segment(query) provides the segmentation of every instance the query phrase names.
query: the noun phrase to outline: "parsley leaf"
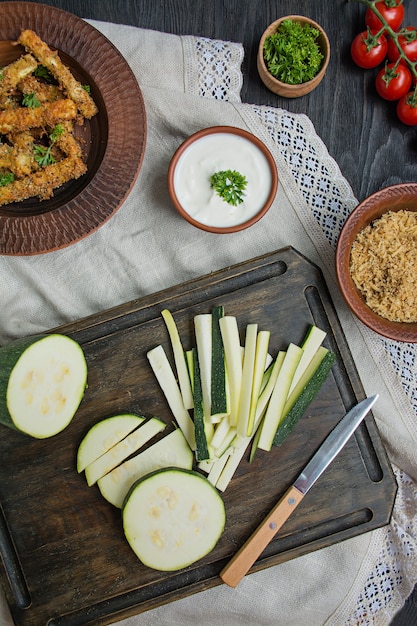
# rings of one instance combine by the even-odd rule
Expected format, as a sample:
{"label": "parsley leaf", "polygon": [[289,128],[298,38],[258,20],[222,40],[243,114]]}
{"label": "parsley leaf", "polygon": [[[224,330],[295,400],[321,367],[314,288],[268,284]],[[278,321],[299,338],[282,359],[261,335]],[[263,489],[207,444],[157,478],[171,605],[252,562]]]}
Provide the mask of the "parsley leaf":
{"label": "parsley leaf", "polygon": [[245,176],[234,170],[224,170],[214,173],[210,178],[211,186],[221,198],[230,204],[235,206],[243,202],[243,192],[248,184]]}
{"label": "parsley leaf", "polygon": [[5,186],[13,182],[14,181],[14,177],[13,173],[9,172],[9,173],[0,174],[0,187]]}
{"label": "parsley leaf", "polygon": [[55,163],[56,161],[52,154],[52,150],[53,146],[57,140],[65,131],[65,130],[62,124],[57,124],[50,133],[49,137],[50,143],[48,147],[43,146],[38,144],[34,145],[34,158],[37,163],[42,167]]}
{"label": "parsley leaf", "polygon": [[264,59],[270,73],[279,80],[288,84],[301,84],[314,78],[320,69],[322,63],[323,55],[317,42],[319,31],[308,23],[304,25],[288,19],[282,22],[275,33],[266,38],[264,45]]}
{"label": "parsley leaf", "polygon": [[53,82],[54,78],[50,72],[46,67],[42,65],[38,65],[36,69],[34,70],[33,75],[39,78],[45,79],[44,80],[49,83]]}
{"label": "parsley leaf", "polygon": [[30,93],[24,94],[22,101],[22,105],[27,107],[30,108],[37,108],[41,106],[35,92]]}

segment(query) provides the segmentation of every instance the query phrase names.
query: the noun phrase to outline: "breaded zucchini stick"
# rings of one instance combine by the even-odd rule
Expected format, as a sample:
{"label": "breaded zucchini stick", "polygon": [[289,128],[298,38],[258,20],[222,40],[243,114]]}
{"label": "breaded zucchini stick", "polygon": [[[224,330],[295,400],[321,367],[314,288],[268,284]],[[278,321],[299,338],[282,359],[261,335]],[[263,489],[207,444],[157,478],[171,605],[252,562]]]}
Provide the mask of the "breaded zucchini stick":
{"label": "breaded zucchini stick", "polygon": [[48,45],[39,38],[38,35],[31,30],[23,30],[18,38],[18,42],[25,47],[27,51],[32,53],[41,64],[48,69],[68,95],[77,105],[80,112],[85,118],[89,119],[96,114],[98,110],[92,98],[72,74],[68,67],[63,64],[57,52],[51,50]]}
{"label": "breaded zucchini stick", "polygon": [[26,54],[21,57],[1,70],[0,91],[0,100],[10,94],[25,77],[33,73],[39,63],[31,54]]}
{"label": "breaded zucchini stick", "polygon": [[43,103],[40,107],[11,109],[0,111],[0,134],[17,133],[32,128],[41,128],[47,126],[52,127],[62,121],[74,119],[78,113],[76,104],[70,99],[62,99],[49,103]]}
{"label": "breaded zucchini stick", "polygon": [[33,150],[34,138],[28,131],[14,135],[11,139],[14,146],[7,146],[7,143],[3,146],[9,148],[8,155],[8,162],[6,165],[6,160],[2,161],[0,156],[0,166],[11,171],[17,178],[22,178],[38,168],[38,166],[35,160]]}
{"label": "breaded zucchini stick", "polygon": [[13,161],[13,159],[12,152],[13,148],[7,144],[0,144],[0,170],[3,169],[11,169],[10,167]]}
{"label": "breaded zucchini stick", "polygon": [[86,166],[81,158],[74,158],[68,157],[59,162],[47,166],[21,179],[17,179],[13,182],[0,188],[0,206],[30,198],[37,195],[41,201],[47,199],[53,196],[53,190],[72,179],[78,178],[86,172]]}
{"label": "breaded zucchini stick", "polygon": [[18,83],[18,88],[21,93],[26,94],[35,94],[40,103],[51,102],[62,98],[62,92],[57,85],[51,85],[43,83],[34,76],[31,75],[26,77]]}
{"label": "breaded zucchini stick", "polygon": [[80,144],[77,140],[72,133],[73,133],[73,127],[72,122],[64,122],[61,124],[65,131],[57,137],[56,141],[56,145],[67,157],[76,158],[81,158],[83,155],[82,149]]}

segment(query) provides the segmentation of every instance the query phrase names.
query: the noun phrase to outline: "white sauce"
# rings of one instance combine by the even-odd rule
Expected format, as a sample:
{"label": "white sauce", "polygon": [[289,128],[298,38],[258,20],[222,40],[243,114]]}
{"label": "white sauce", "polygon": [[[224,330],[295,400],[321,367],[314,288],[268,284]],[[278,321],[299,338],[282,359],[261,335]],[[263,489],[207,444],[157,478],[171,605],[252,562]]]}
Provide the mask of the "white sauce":
{"label": "white sauce", "polygon": [[[177,197],[186,212],[194,219],[205,226],[226,227],[238,225],[248,220],[258,213],[265,203],[270,192],[272,179],[269,163],[260,149],[250,141],[240,136],[226,133],[216,133],[202,138],[187,148],[178,161],[174,177],[174,185]],[[235,207],[223,200],[210,186],[210,177],[216,172],[230,169],[237,171],[246,177],[247,183],[243,197],[244,201]]]}

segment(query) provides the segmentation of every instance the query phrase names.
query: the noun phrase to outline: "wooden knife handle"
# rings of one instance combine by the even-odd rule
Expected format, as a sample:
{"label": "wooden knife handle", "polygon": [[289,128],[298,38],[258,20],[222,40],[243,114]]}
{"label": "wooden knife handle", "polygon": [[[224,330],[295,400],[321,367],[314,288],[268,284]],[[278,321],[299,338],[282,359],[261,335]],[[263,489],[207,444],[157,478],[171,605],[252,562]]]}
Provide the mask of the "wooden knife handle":
{"label": "wooden knife handle", "polygon": [[291,486],[245,543],[238,551],[220,573],[220,577],[229,587],[236,587],[259,556],[301,501],[304,496],[296,487]]}

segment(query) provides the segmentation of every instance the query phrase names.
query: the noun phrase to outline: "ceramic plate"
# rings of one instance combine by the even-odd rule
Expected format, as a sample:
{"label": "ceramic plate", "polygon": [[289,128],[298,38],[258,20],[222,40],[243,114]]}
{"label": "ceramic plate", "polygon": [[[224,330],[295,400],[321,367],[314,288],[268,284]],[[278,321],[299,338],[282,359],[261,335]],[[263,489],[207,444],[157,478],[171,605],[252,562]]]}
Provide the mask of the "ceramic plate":
{"label": "ceramic plate", "polygon": [[142,93],[128,64],[111,42],[93,27],[73,14],[50,6],[27,2],[2,2],[0,26],[0,68],[21,55],[22,48],[13,44],[22,29],[33,29],[51,48],[57,49],[63,62],[68,65],[77,79],[90,86],[92,95],[100,112],[78,129],[84,145],[88,170],[86,175],[57,189],[51,199],[40,202],[37,198],[0,207],[0,253],[6,255],[33,255],[63,248],[89,235],[107,221],[116,212],[128,195],[136,179],[143,161],[146,141],[146,117]]}

